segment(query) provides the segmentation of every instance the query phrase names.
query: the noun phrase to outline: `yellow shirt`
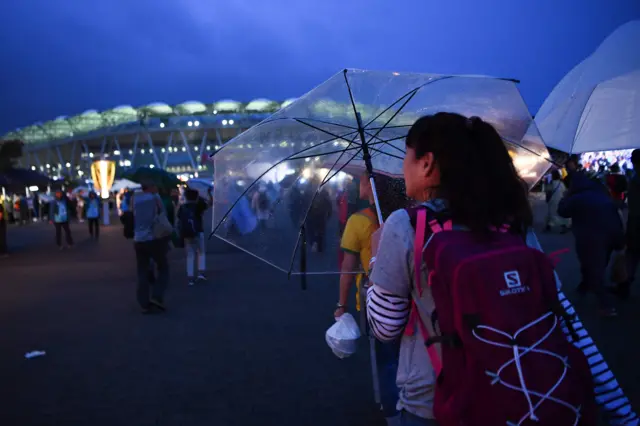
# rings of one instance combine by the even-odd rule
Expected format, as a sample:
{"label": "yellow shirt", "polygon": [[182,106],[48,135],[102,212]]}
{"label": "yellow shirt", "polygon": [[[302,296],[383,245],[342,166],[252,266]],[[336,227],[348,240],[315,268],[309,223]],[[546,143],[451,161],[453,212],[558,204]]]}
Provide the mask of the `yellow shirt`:
{"label": "yellow shirt", "polygon": [[[363,270],[368,271],[369,264],[371,257],[371,236],[378,228],[377,219],[369,207],[351,215],[347,221],[342,237],[341,244],[341,249],[348,253],[359,255],[361,265]],[[356,309],[360,311],[360,287],[362,279],[362,274],[358,274],[356,278],[356,285],[357,289],[356,298]]]}

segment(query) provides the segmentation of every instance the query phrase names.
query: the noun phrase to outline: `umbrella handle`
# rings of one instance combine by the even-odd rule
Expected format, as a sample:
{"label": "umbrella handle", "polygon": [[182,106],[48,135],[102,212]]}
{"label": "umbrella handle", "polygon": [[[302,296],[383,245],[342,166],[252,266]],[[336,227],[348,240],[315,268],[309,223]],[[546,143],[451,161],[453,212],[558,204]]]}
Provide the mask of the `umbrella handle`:
{"label": "umbrella handle", "polygon": [[384,222],[382,215],[376,188],[375,183],[373,176],[372,175],[369,179],[372,190],[372,192],[374,199],[374,203],[376,208],[376,212],[378,217],[378,221],[381,226]]}

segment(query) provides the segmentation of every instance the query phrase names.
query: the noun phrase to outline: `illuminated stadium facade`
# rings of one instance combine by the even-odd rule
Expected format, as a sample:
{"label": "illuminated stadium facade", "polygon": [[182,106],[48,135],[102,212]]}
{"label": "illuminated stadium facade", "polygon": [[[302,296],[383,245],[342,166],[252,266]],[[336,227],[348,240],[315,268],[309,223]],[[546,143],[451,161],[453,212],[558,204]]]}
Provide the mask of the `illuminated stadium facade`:
{"label": "illuminated stadium facade", "polygon": [[101,112],[90,110],[73,117],[59,117],[54,120],[19,129],[2,136],[2,140],[20,140],[24,142],[23,155],[20,161],[20,166],[40,171],[54,178],[82,179],[90,176],[90,164],[97,159],[106,158],[116,161],[120,170],[140,166],[159,167],[175,173],[184,178],[212,175],[211,165],[202,162],[203,155],[213,151],[229,140],[294,101],[277,102],[265,99],[257,99],[245,104],[230,99],[208,104],[192,101],[173,106],[162,103],[154,103],[137,108],[126,105]]}

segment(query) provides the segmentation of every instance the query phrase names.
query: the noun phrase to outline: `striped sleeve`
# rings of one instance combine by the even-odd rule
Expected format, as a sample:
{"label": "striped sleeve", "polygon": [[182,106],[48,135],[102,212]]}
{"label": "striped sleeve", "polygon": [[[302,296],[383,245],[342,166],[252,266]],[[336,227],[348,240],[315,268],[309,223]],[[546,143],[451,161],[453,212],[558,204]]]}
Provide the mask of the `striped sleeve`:
{"label": "striped sleeve", "polygon": [[409,316],[409,299],[395,295],[373,284],[367,291],[367,314],[369,325],[374,335],[378,340],[386,342],[395,340],[401,336]]}
{"label": "striped sleeve", "polygon": [[609,367],[582,323],[577,316],[574,308],[563,292],[559,291],[558,296],[561,303],[567,313],[575,318],[572,324],[580,341],[574,342],[566,326],[563,322],[562,327],[569,341],[581,350],[587,358],[594,381],[596,402],[601,407],[608,417],[610,425],[631,425],[636,426],[640,425],[640,420],[632,408],[630,401],[625,395]]}

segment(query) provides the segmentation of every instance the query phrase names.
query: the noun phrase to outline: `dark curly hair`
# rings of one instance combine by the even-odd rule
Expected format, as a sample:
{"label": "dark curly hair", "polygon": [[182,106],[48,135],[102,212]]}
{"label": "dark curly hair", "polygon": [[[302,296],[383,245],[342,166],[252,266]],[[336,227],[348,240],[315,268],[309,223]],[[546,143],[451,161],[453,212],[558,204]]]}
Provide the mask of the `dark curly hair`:
{"label": "dark curly hair", "polygon": [[436,191],[436,196],[447,201],[452,220],[469,227],[472,232],[487,233],[489,227],[510,223],[514,232],[524,232],[533,224],[533,214],[529,201],[526,183],[519,177],[505,144],[493,126],[477,117],[468,118],[458,114],[444,112],[419,118],[410,129],[406,138],[406,145],[415,151],[415,157],[419,159],[429,152],[433,153],[440,172],[440,184]]}

